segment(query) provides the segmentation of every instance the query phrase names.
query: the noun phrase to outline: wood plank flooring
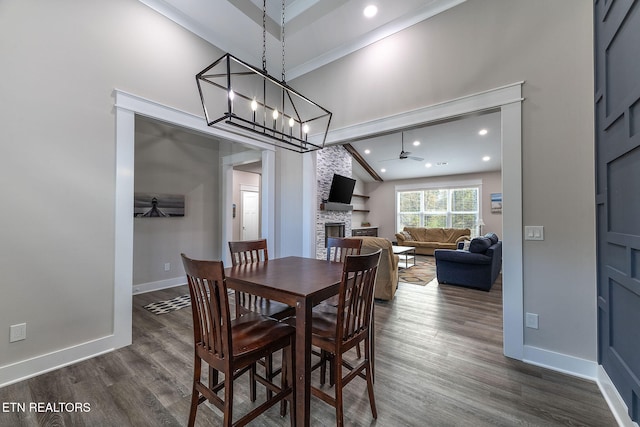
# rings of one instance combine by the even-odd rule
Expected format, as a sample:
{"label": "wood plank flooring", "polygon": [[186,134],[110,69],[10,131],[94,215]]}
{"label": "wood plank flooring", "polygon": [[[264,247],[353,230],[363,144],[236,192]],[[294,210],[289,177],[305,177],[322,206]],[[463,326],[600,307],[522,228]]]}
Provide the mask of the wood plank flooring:
{"label": "wood plank flooring", "polygon": [[[497,283],[490,292],[438,284],[434,281],[424,287],[400,283],[395,299],[390,302],[376,301],[375,311],[376,333],[376,369],[375,388],[378,420],[372,419],[364,381],[356,378],[345,390],[345,424],[351,426],[617,426],[596,384],[506,358],[502,354],[502,331],[501,284]],[[133,316],[133,344],[125,348],[0,389],[0,402],[26,403],[27,411],[18,411],[0,412],[0,426],[186,426],[191,391],[192,355],[191,310],[187,308],[163,315],[153,315],[141,307],[145,304],[188,293],[184,286],[135,296]],[[87,402],[90,406],[90,412],[58,412],[36,413],[27,410],[31,402]],[[312,426],[335,426],[334,409],[312,397]],[[253,406],[247,398],[248,379],[242,378],[236,382],[234,412],[239,415]],[[289,426],[289,417],[281,418],[276,407],[254,421],[253,426]],[[201,404],[197,418],[197,426],[221,425],[220,412]],[[259,387],[258,404],[265,390]]]}

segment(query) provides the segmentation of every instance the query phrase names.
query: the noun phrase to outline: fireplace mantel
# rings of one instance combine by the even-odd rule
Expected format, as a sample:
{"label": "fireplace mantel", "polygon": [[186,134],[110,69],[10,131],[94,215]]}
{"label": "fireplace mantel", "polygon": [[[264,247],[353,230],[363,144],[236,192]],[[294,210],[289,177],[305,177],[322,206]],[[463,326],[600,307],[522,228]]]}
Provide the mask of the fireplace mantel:
{"label": "fireplace mantel", "polygon": [[353,205],[340,203],[330,202],[325,202],[320,205],[320,210],[327,211],[353,211]]}

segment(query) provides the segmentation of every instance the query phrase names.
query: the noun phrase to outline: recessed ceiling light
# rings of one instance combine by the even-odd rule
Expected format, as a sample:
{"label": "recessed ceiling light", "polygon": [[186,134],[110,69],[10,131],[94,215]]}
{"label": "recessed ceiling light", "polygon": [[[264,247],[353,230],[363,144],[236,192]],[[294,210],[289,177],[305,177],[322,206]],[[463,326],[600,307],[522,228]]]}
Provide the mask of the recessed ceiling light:
{"label": "recessed ceiling light", "polygon": [[481,159],[484,161],[485,161],[485,162],[490,160],[492,158],[489,156],[485,156]]}
{"label": "recessed ceiling light", "polygon": [[387,172],[386,171],[385,167],[384,169],[383,167],[380,171],[383,173]]}
{"label": "recessed ceiling light", "polygon": [[369,154],[372,152],[368,149],[365,149],[364,152],[365,154]]}
{"label": "recessed ceiling light", "polygon": [[420,141],[417,140],[413,142],[414,147],[415,146],[419,146],[420,145]]}
{"label": "recessed ceiling light", "polygon": [[370,18],[374,17],[377,13],[378,12],[378,8],[374,5],[369,5],[367,6],[366,6],[363,12],[363,13],[365,17]]}
{"label": "recessed ceiling light", "polygon": [[482,136],[483,136],[487,134],[488,132],[488,130],[486,129],[482,129],[477,133]]}
{"label": "recessed ceiling light", "polygon": [[425,167],[429,168],[432,167],[432,164],[430,163],[427,163],[426,162]]}

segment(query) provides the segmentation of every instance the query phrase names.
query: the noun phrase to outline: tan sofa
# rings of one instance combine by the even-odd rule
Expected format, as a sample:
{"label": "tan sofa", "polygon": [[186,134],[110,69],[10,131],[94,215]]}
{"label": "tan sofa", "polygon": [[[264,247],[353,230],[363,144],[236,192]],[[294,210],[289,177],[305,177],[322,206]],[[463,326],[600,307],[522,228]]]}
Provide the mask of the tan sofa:
{"label": "tan sofa", "polygon": [[399,259],[398,255],[394,255],[392,249],[392,244],[387,238],[364,236],[349,238],[353,239],[358,239],[362,240],[361,254],[372,253],[382,248],[382,251],[376,278],[374,296],[376,299],[389,300],[393,299],[398,285],[398,263]]}
{"label": "tan sofa", "polygon": [[403,232],[395,234],[399,246],[411,246],[416,248],[416,253],[424,255],[433,255],[436,249],[457,249],[457,243],[466,240],[471,240],[470,235],[470,229],[440,228],[404,227]]}

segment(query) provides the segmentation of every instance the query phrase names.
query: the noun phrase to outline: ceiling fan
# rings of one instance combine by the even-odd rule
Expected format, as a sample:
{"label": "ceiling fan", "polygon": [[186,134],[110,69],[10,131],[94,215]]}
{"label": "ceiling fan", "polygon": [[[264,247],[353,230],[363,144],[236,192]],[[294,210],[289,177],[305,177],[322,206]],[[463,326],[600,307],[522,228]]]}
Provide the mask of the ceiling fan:
{"label": "ceiling fan", "polygon": [[404,134],[402,131],[401,136],[401,142],[402,146],[401,151],[398,157],[398,158],[389,159],[383,160],[381,160],[381,162],[394,160],[401,160],[410,159],[418,161],[422,161],[425,160],[421,157],[413,156],[411,156],[411,152],[405,151],[404,150]]}

